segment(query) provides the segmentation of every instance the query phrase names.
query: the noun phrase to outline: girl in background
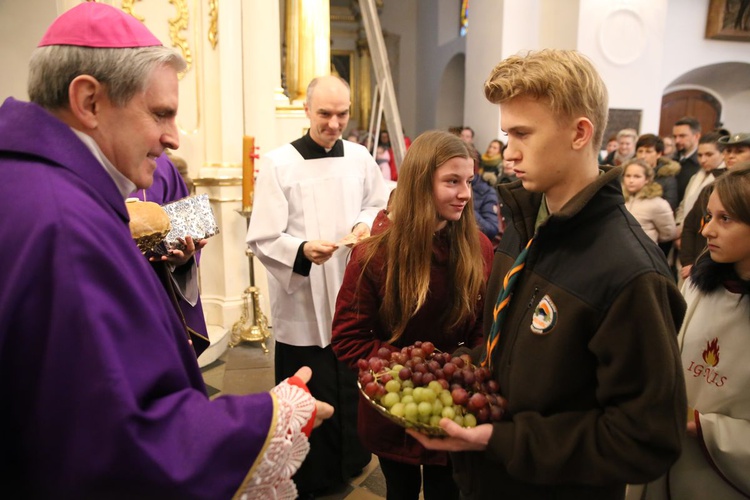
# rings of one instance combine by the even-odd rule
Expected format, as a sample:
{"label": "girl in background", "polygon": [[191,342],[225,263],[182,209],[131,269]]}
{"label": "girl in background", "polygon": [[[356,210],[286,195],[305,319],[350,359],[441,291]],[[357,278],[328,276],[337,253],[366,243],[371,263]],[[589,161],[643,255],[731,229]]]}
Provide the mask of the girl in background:
{"label": "girl in background", "polygon": [[644,160],[634,159],[626,162],[623,166],[623,192],[625,199],[625,206],[640,224],[646,233],[654,242],[659,243],[671,241],[675,238],[677,233],[674,215],[669,203],[662,196],[662,187],[654,181],[654,170]]}
{"label": "girl in background", "polygon": [[502,153],[504,146],[500,140],[494,139],[489,144],[485,153],[481,155],[480,164],[480,173],[489,184],[494,187],[502,170],[502,164],[503,158]]}
{"label": "girl in background", "polygon": [[[357,359],[374,357],[383,346],[395,352],[418,341],[431,341],[439,351],[452,353],[461,345],[475,346],[482,342],[482,317],[485,285],[493,258],[491,242],[477,229],[471,201],[474,164],[466,144],[453,134],[443,131],[430,131],[419,136],[408,150],[401,168],[399,181],[389,211],[382,211],[375,220],[372,237],[355,246],[338,296],[333,323],[332,346],[339,359],[356,369]],[[379,414],[360,395],[358,426],[360,438],[365,447],[378,456],[386,482],[388,499],[418,499],[422,485],[425,499],[459,499],[447,453],[426,450],[400,427]]]}
{"label": "girl in background", "polygon": [[722,500],[750,498],[750,372],[750,366],[747,362],[750,351],[750,170],[742,169],[726,173],[715,182],[708,203],[703,234],[707,241],[707,249],[697,260],[683,289],[687,305],[686,316],[678,337],[684,366],[688,401],[687,430],[681,456],[664,477],[646,487],[646,499],[674,498],[690,500],[708,498]]}

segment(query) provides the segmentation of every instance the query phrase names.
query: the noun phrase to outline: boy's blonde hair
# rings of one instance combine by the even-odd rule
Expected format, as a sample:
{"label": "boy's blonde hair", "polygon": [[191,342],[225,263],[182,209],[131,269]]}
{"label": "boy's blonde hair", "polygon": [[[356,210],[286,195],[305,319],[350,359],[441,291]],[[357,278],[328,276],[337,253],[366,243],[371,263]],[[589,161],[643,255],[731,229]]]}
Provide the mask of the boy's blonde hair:
{"label": "boy's blonde hair", "polygon": [[546,101],[553,112],[561,118],[572,118],[583,115],[593,123],[593,136],[591,142],[592,154],[597,155],[608,119],[608,93],[603,81],[590,60],[577,51],[569,50],[545,49],[512,56],[500,62],[492,71],[484,86],[486,98],[492,103],[499,104],[521,96]]}

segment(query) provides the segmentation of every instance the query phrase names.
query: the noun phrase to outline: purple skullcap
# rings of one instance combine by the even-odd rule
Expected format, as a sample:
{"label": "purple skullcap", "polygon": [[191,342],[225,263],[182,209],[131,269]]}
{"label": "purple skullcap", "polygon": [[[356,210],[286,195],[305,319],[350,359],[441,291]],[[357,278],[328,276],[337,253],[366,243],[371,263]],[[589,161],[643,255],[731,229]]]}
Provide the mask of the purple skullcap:
{"label": "purple skullcap", "polygon": [[139,20],[121,10],[106,4],[94,2],[84,2],[70,9],[61,15],[50,25],[38,46],[67,45],[96,48],[130,48],[156,46],[163,45]]}

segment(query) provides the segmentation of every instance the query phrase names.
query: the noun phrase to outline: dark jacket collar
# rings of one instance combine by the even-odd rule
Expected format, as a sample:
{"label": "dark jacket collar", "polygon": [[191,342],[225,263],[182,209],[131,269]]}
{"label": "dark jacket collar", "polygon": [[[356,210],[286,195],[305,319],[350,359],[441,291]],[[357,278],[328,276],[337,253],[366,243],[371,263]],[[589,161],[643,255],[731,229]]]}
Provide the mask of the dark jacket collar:
{"label": "dark jacket collar", "polygon": [[[599,166],[603,173],[565,204],[560,211],[553,214],[540,226],[540,231],[544,228],[544,232],[551,236],[564,231],[568,223],[575,223],[584,222],[592,217],[600,217],[602,213],[624,204],[620,178],[622,171],[622,167]],[[542,194],[525,191],[520,180],[507,184],[498,185],[502,201],[507,204],[512,214],[513,225],[519,233],[522,241],[526,241],[533,236],[536,219],[542,200]]]}
{"label": "dark jacket collar", "polygon": [[344,149],[343,142],[340,138],[336,141],[332,149],[328,152],[311,138],[308,130],[305,136],[292,142],[292,146],[296,149],[305,160],[325,158],[340,157],[344,157]]}

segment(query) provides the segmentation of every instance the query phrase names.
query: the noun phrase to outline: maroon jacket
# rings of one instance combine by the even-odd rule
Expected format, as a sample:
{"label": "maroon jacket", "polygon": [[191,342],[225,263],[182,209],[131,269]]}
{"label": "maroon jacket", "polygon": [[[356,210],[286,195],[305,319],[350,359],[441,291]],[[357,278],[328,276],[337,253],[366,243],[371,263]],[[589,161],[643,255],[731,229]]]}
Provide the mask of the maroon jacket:
{"label": "maroon jacket", "polygon": [[[386,343],[390,336],[378,319],[378,313],[384,292],[385,274],[382,270],[385,262],[385,256],[381,255],[374,257],[360,282],[362,268],[359,261],[362,246],[355,247],[346,270],[342,286],[338,295],[332,333],[332,347],[338,358],[356,370],[357,359],[373,357],[381,347],[386,346],[395,351],[417,341],[432,341],[439,350],[452,353],[461,345],[476,346],[482,342],[482,319],[484,300],[483,292],[478,298],[476,308],[476,320],[451,331],[446,331],[442,318],[448,299],[448,254],[449,248],[446,230],[436,234],[430,281],[430,291],[424,305],[409,323],[402,337],[393,345]],[[358,425],[360,440],[367,449],[379,456],[398,461],[413,464],[436,464],[445,465],[449,462],[447,453],[427,450],[405,433],[404,429],[377,413],[360,394]],[[480,238],[485,266],[485,279],[490,274],[493,252],[491,242],[480,232]],[[382,211],[375,220],[373,233],[381,232],[389,221]]]}

